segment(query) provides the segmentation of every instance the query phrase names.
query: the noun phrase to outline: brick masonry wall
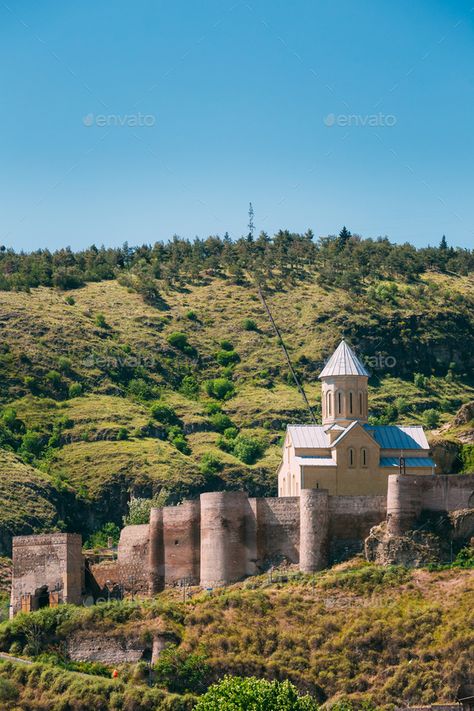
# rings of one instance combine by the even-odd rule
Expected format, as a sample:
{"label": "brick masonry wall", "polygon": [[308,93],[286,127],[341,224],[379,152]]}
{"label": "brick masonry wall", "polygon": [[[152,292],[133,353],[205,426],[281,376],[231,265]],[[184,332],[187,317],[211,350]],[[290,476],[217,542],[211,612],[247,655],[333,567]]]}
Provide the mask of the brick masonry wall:
{"label": "brick masonry wall", "polygon": [[257,554],[259,567],[264,567],[267,562],[276,561],[283,557],[294,564],[299,562],[299,534],[300,528],[299,497],[286,497],[284,498],[276,498],[256,499],[257,531]]}
{"label": "brick masonry wall", "polygon": [[137,592],[146,593],[148,590],[148,575],[149,563],[148,559],[149,543],[149,525],[143,525],[127,526],[122,530],[118,547],[118,554],[119,576],[126,590],[130,592]]}

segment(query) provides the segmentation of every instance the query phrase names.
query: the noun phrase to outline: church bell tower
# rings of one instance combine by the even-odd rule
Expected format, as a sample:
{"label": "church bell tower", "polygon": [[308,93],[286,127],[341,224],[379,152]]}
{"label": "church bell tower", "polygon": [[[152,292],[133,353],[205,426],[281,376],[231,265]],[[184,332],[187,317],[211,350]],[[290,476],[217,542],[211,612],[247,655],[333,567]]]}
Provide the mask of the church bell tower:
{"label": "church bell tower", "polygon": [[343,339],[323,369],[319,376],[322,382],[322,421],[323,425],[337,424],[346,427],[355,420],[366,423],[368,415],[368,380],[369,374],[365,367]]}

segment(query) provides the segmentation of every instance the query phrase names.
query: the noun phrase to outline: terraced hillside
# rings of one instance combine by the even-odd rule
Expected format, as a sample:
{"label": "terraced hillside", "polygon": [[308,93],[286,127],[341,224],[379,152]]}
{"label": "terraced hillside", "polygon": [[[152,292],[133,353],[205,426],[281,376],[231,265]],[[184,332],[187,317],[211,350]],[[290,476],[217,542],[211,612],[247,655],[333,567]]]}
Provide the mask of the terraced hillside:
{"label": "terraced hillside", "polygon": [[[0,291],[0,444],[1,552],[7,552],[10,534],[56,528],[81,530],[86,535],[110,520],[120,525],[130,494],[149,496],[164,489],[169,502],[208,489],[245,487],[253,494],[273,494],[282,435],[287,423],[308,421],[308,413],[292,380],[280,346],[252,283],[208,274],[183,285],[160,284],[160,300],[151,306],[137,291],[114,280],[93,282],[67,292],[47,287],[32,288],[29,292]],[[474,399],[472,374],[474,291],[469,277],[426,272],[414,283],[379,282],[376,288],[369,286],[357,296],[342,288],[324,284],[310,276],[266,290],[267,299],[312,405],[319,412],[318,371],[343,335],[366,357],[374,375],[370,381],[371,411],[378,422],[424,423],[429,429],[443,427],[462,404]],[[457,469],[465,466],[458,456]]]}

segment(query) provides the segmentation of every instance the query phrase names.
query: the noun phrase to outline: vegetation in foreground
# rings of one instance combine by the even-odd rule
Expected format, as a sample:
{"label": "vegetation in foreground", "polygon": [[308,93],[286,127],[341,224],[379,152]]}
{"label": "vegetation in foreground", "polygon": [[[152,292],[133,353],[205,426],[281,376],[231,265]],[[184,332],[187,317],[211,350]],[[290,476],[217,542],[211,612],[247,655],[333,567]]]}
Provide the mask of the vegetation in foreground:
{"label": "vegetation in foreground", "polygon": [[[198,592],[184,604],[177,591],[168,591],[155,598],[98,605],[89,609],[67,606],[16,617],[0,626],[0,650],[44,661],[32,671],[3,672],[0,664],[0,676],[12,677],[20,699],[36,696],[34,683],[44,690],[45,706],[23,706],[27,709],[128,709],[138,711],[157,709],[192,709],[197,702],[212,704],[196,708],[213,709],[217,685],[227,676],[292,683],[300,696],[310,695],[312,703],[340,709],[392,709],[399,704],[426,704],[452,700],[459,685],[468,678],[474,664],[474,569],[466,567],[434,571],[379,567],[356,560],[312,576],[298,574],[272,581],[265,575],[210,594]],[[106,641],[109,634],[135,635],[150,644],[154,631],[167,632],[176,640],[160,658],[153,670],[153,687],[146,688],[150,675],[146,663],[119,666],[119,681],[96,676],[103,669],[69,662],[62,657],[68,636],[81,630],[94,630]],[[83,686],[104,700],[91,702],[93,697],[78,691],[77,671],[87,672]],[[220,687],[227,691],[243,685],[247,694],[257,682],[227,681]],[[70,706],[60,706],[60,689],[68,689]],[[275,693],[281,688],[264,686],[262,693]]]}

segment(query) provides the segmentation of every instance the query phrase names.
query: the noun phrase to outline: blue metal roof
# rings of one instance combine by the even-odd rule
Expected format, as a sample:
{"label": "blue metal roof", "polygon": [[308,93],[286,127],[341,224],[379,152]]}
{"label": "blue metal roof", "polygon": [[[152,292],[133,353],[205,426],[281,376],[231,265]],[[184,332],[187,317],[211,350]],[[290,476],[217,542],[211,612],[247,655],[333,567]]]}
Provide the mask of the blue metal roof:
{"label": "blue metal roof", "polygon": [[409,426],[405,427],[399,426],[371,425],[363,425],[366,430],[373,433],[375,439],[382,449],[410,450],[411,449],[429,449],[429,445],[422,427],[420,426]]}
{"label": "blue metal roof", "polygon": [[[412,457],[410,458],[405,458],[405,466],[409,468],[418,467],[436,467],[434,460],[428,457]],[[386,458],[384,457],[380,459],[380,467],[399,467],[399,457],[390,457]]]}

